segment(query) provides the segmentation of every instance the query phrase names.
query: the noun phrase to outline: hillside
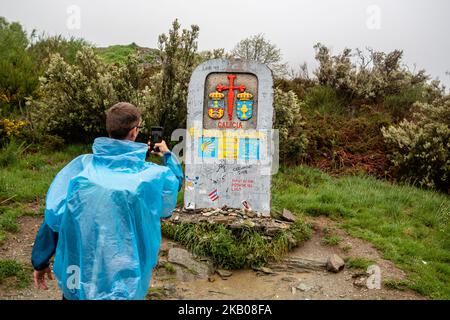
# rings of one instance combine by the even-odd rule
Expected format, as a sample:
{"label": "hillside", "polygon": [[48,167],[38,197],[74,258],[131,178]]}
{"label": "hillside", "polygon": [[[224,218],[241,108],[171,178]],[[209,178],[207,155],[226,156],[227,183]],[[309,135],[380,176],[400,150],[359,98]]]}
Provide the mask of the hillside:
{"label": "hillside", "polygon": [[135,53],[144,61],[148,62],[152,62],[155,58],[159,50],[145,47],[141,47],[134,43],[127,45],[113,45],[106,47],[96,47],[95,50],[98,55],[106,62],[112,64],[125,64],[129,55]]}

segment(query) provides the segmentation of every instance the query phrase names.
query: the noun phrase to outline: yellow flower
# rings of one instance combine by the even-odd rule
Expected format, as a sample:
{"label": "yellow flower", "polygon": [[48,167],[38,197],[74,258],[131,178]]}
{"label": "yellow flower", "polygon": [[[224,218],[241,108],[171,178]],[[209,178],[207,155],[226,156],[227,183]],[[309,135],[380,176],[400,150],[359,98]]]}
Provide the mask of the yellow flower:
{"label": "yellow flower", "polygon": [[24,120],[12,120],[5,118],[1,120],[0,121],[0,127],[2,127],[2,132],[4,132],[8,138],[9,137],[16,136],[20,134],[20,132],[24,126],[28,125],[28,122]]}

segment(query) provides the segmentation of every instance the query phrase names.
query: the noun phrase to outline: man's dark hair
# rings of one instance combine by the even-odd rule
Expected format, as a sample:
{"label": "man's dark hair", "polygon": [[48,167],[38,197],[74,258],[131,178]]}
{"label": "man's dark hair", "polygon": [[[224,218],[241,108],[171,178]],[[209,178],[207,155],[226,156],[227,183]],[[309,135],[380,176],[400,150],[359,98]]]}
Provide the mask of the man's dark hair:
{"label": "man's dark hair", "polygon": [[125,102],[119,102],[107,110],[106,115],[106,129],[110,137],[116,139],[125,139],[128,134],[130,130],[139,125],[139,123],[141,116],[139,111],[135,105]]}

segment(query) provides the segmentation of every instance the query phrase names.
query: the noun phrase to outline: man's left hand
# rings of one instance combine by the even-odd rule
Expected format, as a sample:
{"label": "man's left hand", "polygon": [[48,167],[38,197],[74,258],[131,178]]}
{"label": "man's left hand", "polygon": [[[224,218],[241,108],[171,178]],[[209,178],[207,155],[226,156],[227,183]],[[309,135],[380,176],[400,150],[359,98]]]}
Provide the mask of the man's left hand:
{"label": "man's left hand", "polygon": [[37,289],[41,289],[48,290],[48,287],[46,283],[45,276],[47,273],[49,281],[50,280],[53,280],[53,276],[50,267],[48,267],[42,270],[36,270],[34,271],[33,276],[34,282]]}

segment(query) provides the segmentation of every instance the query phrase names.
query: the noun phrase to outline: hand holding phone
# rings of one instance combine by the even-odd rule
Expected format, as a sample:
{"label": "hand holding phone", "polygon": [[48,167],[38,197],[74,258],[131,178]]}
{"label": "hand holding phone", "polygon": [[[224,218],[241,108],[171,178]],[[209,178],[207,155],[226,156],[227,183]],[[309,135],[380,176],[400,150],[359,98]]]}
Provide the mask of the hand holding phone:
{"label": "hand holding phone", "polygon": [[162,137],[163,128],[161,127],[152,127],[151,130],[151,139],[148,143],[150,152],[157,155],[161,156],[165,153],[170,151]]}
{"label": "hand holding phone", "polygon": [[163,132],[163,128],[161,127],[151,127],[149,146],[151,152],[156,152],[156,153],[160,152],[159,147],[154,145],[160,143],[163,141],[162,136]]}
{"label": "hand holding phone", "polygon": [[[162,157],[165,153],[170,152],[170,151],[165,141],[163,140],[159,143],[155,143],[154,146],[153,150],[150,152],[153,154],[158,155]],[[150,148],[150,141],[149,143],[149,150]],[[159,151],[156,151],[157,150]]]}

